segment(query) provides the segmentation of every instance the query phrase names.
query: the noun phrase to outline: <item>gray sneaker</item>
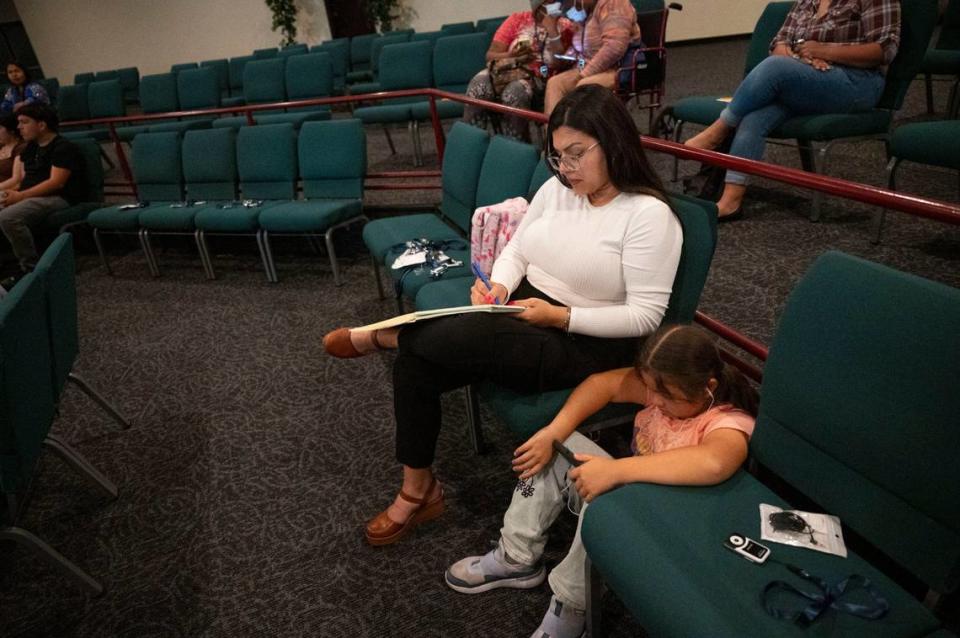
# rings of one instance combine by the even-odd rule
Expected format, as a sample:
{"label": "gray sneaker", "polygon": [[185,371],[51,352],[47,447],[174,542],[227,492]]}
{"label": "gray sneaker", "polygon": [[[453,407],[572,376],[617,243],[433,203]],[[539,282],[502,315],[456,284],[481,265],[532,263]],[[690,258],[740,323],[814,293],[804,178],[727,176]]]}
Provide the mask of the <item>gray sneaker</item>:
{"label": "gray sneaker", "polygon": [[563,604],[552,595],[548,609],[540,625],[533,633],[530,638],[580,638],[585,635],[586,620],[584,611]]}
{"label": "gray sneaker", "polygon": [[533,588],[541,584],[545,577],[545,571],[542,565],[529,566],[513,562],[498,543],[497,548],[482,556],[472,556],[459,561],[446,570],[444,578],[449,587],[461,593],[474,594],[501,587],[523,589]]}

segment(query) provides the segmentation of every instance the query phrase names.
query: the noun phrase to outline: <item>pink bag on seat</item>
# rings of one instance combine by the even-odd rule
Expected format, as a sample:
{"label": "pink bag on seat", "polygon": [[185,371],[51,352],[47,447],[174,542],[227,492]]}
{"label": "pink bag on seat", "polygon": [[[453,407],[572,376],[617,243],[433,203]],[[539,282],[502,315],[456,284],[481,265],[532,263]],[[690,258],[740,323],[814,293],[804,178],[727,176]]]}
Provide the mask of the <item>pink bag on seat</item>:
{"label": "pink bag on seat", "polygon": [[472,259],[486,276],[490,275],[494,261],[513,236],[528,208],[528,202],[523,197],[515,197],[500,203],[476,209],[472,217],[471,246]]}

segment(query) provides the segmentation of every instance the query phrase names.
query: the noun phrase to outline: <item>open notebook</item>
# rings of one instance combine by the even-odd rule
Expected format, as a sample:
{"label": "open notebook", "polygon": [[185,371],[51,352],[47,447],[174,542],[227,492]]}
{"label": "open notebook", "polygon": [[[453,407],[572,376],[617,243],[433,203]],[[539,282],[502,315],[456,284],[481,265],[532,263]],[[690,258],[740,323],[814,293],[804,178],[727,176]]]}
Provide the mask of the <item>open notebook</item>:
{"label": "open notebook", "polygon": [[467,305],[447,308],[412,312],[371,324],[351,329],[355,330],[376,330],[390,328],[441,317],[462,314],[483,312],[488,313],[521,313],[525,308],[521,306],[507,305]]}

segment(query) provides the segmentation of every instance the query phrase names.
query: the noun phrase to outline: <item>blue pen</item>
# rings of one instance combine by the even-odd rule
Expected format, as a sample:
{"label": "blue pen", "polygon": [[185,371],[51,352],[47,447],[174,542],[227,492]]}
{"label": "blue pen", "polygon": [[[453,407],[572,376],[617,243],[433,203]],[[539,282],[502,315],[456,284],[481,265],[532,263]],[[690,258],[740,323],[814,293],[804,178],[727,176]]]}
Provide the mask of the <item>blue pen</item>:
{"label": "blue pen", "polygon": [[[483,274],[478,265],[476,261],[472,261],[471,266],[473,273],[487,286],[488,290],[492,291],[492,286],[490,280]],[[498,296],[493,299],[498,306],[501,303]]]}

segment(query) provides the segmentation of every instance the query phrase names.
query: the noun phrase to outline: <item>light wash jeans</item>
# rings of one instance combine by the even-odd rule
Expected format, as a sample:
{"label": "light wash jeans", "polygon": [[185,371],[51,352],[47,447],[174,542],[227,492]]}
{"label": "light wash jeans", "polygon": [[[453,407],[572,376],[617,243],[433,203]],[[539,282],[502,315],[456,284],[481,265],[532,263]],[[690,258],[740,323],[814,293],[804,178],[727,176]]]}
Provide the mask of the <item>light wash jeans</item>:
{"label": "light wash jeans", "polygon": [[[877,105],[884,88],[885,78],[879,70],[834,66],[826,71],[819,71],[799,60],[785,56],[770,56],[757,65],[743,80],[730,103],[719,116],[722,121],[737,129],[729,153],[734,156],[757,160],[762,159],[767,135],[790,117],[804,115],[864,111]],[[748,177],[743,173],[728,171],[725,179],[726,183],[745,184]]]}
{"label": "light wash jeans", "polygon": [[[540,559],[547,541],[547,531],[567,503],[574,512],[580,512],[574,539],[566,556],[549,575],[549,584],[555,596],[565,605],[581,610],[586,609],[585,579],[586,553],[581,541],[581,527],[586,504],[582,502],[566,473],[572,466],[562,457],[556,454],[552,461],[537,475],[526,481],[519,482],[504,518],[500,542],[502,547],[511,558],[528,565],[535,565]],[[564,443],[573,452],[610,458],[609,454],[585,436],[575,432]]]}

